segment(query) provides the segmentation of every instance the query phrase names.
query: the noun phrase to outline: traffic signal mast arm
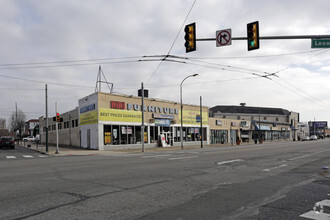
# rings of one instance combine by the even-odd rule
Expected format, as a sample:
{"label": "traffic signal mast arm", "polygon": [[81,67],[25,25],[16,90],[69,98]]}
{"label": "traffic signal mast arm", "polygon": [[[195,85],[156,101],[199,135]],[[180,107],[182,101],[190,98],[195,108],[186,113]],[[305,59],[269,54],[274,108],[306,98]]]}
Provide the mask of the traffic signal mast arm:
{"label": "traffic signal mast arm", "polygon": [[[317,39],[326,38],[330,38],[330,35],[295,35],[291,36],[259,36],[259,39],[266,40],[278,40],[295,39]],[[199,38],[201,39],[196,39],[196,41],[216,41],[216,38]],[[231,40],[246,40],[249,38],[245,37],[232,37]]]}

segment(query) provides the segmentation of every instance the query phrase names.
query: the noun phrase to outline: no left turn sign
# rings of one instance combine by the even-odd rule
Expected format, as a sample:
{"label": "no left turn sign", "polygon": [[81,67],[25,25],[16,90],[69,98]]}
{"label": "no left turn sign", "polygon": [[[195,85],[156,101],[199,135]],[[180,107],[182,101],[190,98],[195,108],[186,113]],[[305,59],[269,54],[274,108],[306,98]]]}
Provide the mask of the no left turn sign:
{"label": "no left turn sign", "polygon": [[216,31],[216,46],[219,47],[224,46],[231,45],[231,29],[224,29],[226,30],[222,30]]}

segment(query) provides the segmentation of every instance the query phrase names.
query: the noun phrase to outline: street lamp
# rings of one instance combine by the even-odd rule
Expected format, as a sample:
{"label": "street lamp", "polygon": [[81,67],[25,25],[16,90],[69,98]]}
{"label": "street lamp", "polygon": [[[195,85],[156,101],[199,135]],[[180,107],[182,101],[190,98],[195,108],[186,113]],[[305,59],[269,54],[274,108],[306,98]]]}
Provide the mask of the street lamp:
{"label": "street lamp", "polygon": [[182,96],[182,85],[185,80],[190,77],[195,77],[199,75],[197,74],[192,74],[194,75],[190,75],[183,79],[180,85],[180,95],[181,111],[181,124],[180,133],[181,145],[181,149],[183,149],[183,111]]}

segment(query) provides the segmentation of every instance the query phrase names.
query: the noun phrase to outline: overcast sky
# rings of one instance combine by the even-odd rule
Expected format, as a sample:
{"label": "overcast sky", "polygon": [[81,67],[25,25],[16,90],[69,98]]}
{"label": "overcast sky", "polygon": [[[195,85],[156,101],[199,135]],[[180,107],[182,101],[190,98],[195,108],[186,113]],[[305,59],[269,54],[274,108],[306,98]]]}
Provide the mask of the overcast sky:
{"label": "overcast sky", "polygon": [[[200,96],[203,96],[203,105],[211,107],[218,105],[238,105],[245,102],[249,106],[273,107],[281,108],[300,113],[300,121],[319,120],[330,121],[330,52],[326,49],[311,49],[311,40],[260,40],[260,49],[248,52],[246,40],[232,41],[232,46],[216,47],[216,41],[197,42],[197,51],[185,54],[183,25],[196,22],[197,38],[215,38],[217,30],[232,28],[232,37],[246,37],[246,24],[258,20],[260,36],[309,35],[323,35],[330,34],[330,2],[326,0],[267,0],[196,0],[70,0],[0,0],[0,40],[1,44],[0,57],[0,118],[8,118],[15,109],[15,104],[27,114],[27,120],[45,115],[45,84],[48,84],[49,106],[49,117],[55,116],[55,102],[58,101],[58,109],[61,114],[78,106],[78,99],[95,92],[95,88],[99,65],[101,65],[106,79],[114,85],[114,92],[135,96],[143,81],[150,97],[174,101],[180,101],[180,83],[186,76],[197,73],[199,77],[189,78],[183,84],[183,102],[199,105]],[[167,54],[180,57],[161,62],[159,57],[143,57]],[[268,78],[257,76],[273,73],[277,74]],[[107,86],[103,85],[101,91],[108,92]]]}

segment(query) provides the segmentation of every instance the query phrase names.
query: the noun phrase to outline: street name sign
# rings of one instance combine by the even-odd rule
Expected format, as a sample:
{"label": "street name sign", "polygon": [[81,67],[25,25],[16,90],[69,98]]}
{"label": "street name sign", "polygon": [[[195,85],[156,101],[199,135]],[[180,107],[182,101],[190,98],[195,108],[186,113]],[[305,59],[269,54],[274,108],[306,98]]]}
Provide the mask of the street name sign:
{"label": "street name sign", "polygon": [[311,48],[330,48],[330,38],[322,38],[320,39],[311,39]]}
{"label": "street name sign", "polygon": [[226,29],[222,30],[216,31],[216,46],[218,47],[231,45],[231,40],[232,42],[231,35],[231,29]]}

